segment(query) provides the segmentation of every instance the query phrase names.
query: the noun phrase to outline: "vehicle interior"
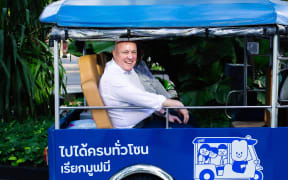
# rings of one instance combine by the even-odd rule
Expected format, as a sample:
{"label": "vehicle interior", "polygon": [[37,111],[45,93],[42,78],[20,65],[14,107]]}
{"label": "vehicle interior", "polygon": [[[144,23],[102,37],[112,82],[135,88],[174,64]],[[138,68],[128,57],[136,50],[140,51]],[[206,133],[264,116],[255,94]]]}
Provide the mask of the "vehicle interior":
{"label": "vehicle interior", "polygon": [[[265,53],[272,48],[270,47],[266,48],[266,52],[261,50],[259,51],[259,42],[264,43],[251,38],[248,42],[246,38],[242,38],[242,44],[246,46],[251,42],[256,43],[256,49],[247,48],[247,50],[242,48],[243,60],[234,63],[225,59],[221,59],[221,68],[223,71],[223,76],[220,77],[229,79],[229,91],[226,91],[223,96],[225,96],[222,101],[225,106],[216,113],[225,114],[225,118],[219,114],[219,118],[224,118],[229,127],[263,127],[270,126],[270,113],[264,106],[271,104],[270,98],[271,100],[271,83],[269,84],[271,80],[271,72],[269,62],[271,58],[271,54],[260,54]],[[104,71],[106,60],[111,57],[105,53],[94,54],[92,51],[92,54],[79,57],[79,63],[81,82],[81,87],[88,106],[102,106],[104,105],[98,90],[99,79]],[[153,70],[152,66],[156,63],[150,60],[155,58],[155,52],[148,48],[146,58],[144,54],[144,58],[149,65],[153,72],[165,74],[174,80],[173,77],[178,75],[177,73],[180,69],[175,68],[177,66],[181,66],[183,62],[172,63],[170,66],[175,67],[171,70],[169,64],[173,61],[172,58],[184,58],[180,55],[174,56],[170,59],[168,59],[168,67],[161,59],[167,59],[166,55],[161,58],[162,51],[156,58],[160,59],[161,64],[157,61],[156,64],[165,67],[161,72]],[[91,114],[96,124],[97,128],[113,128],[105,109],[91,109]],[[199,114],[192,108],[192,112],[198,114],[198,119],[202,116],[201,120],[207,117],[203,114],[203,110],[198,110]],[[257,66],[259,67],[259,61],[265,61],[264,65],[260,64],[262,69],[260,70],[261,76],[257,77]],[[267,78],[264,84],[257,86],[256,81],[259,81],[259,77],[263,79],[263,75]],[[209,123],[217,122],[217,117],[209,122],[205,122],[201,127],[209,127]],[[260,108],[244,109],[243,107],[248,106],[259,106],[263,105],[264,108],[258,107]],[[264,96],[265,100],[260,102],[259,103],[258,96]],[[147,46],[154,43],[160,43],[157,41],[153,41],[148,41]],[[241,107],[232,109],[226,107],[229,106],[243,106]],[[217,127],[227,127],[227,125],[221,126],[221,122],[218,122]],[[194,103],[186,105],[189,106],[199,105]],[[178,87],[181,91],[181,85],[177,82]],[[270,42],[267,39],[264,44]],[[285,126],[285,122],[280,125]],[[171,43],[175,43],[173,41],[169,40]],[[207,108],[207,112],[211,111]],[[216,104],[221,106],[221,103]],[[174,48],[177,50],[179,47]]]}

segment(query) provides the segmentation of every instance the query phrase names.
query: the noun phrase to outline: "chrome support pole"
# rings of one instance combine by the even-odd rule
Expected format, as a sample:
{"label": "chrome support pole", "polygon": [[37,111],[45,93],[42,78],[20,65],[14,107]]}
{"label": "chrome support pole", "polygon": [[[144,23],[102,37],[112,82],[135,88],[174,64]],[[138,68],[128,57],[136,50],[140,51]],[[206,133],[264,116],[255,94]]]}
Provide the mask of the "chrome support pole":
{"label": "chrome support pole", "polygon": [[271,126],[272,128],[276,128],[278,125],[277,116],[278,118],[278,110],[277,106],[278,98],[278,78],[279,80],[278,70],[279,60],[278,62],[279,46],[279,35],[277,34],[275,34],[273,38],[273,59],[272,76],[272,102],[271,107],[272,105],[271,112]]}
{"label": "chrome support pole", "polygon": [[85,41],[83,47],[82,51],[82,55],[85,56],[86,54],[86,43]]}
{"label": "chrome support pole", "polygon": [[[85,41],[83,47],[82,51],[82,55],[85,56],[86,54],[86,43]],[[85,96],[83,96],[84,98],[83,97],[84,102],[84,106],[87,106],[87,101]]]}
{"label": "chrome support pole", "polygon": [[247,37],[245,37],[244,40],[244,66],[243,71],[244,75],[243,84],[243,105],[246,106],[247,106],[247,86],[248,70],[248,60],[247,45]]}
{"label": "chrome support pole", "polygon": [[166,113],[165,115],[166,117],[166,129],[170,128],[169,127],[169,108],[167,108],[165,109]]}
{"label": "chrome support pole", "polygon": [[59,45],[57,40],[54,40],[54,94],[55,116],[55,129],[60,129],[60,122],[59,105],[59,65],[58,67],[59,61],[59,49],[58,45]]}

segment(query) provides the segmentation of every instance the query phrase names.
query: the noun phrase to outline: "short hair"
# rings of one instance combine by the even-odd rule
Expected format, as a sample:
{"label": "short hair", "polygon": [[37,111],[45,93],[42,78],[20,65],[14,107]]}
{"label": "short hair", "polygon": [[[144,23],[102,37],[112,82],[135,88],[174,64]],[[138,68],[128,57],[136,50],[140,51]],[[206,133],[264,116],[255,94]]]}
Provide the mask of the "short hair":
{"label": "short hair", "polygon": [[227,149],[227,146],[224,144],[220,144],[218,147],[218,149]]}
{"label": "short hair", "polygon": [[218,154],[218,149],[214,147],[212,147],[211,146],[210,151],[216,154]]}
{"label": "short hair", "polygon": [[127,42],[135,43],[136,45],[138,44],[134,41],[124,40],[120,41],[122,40],[117,40],[119,41],[115,41],[115,46],[120,43]]}
{"label": "short hair", "polygon": [[137,49],[137,43],[134,41],[115,41],[115,44],[113,50],[114,52],[116,49],[116,45],[124,42],[128,42],[135,43]]}
{"label": "short hair", "polygon": [[210,150],[210,146],[207,144],[202,144],[199,149],[206,148],[204,149]]}

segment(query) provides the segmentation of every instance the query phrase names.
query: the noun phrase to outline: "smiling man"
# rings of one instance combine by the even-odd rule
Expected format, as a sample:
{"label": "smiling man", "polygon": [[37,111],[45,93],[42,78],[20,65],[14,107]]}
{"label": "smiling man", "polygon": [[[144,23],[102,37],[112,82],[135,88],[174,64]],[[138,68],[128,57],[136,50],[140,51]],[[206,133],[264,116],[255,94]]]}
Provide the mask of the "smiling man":
{"label": "smiling man", "polygon": [[112,53],[113,53],[113,58],[116,63],[125,71],[131,71],[134,66],[135,66],[137,58],[137,50],[136,43],[132,42],[116,42],[115,47]]}
{"label": "smiling man", "polygon": [[[115,42],[115,47],[113,51],[113,59],[106,64],[104,72],[100,80],[99,87],[99,91],[106,106],[135,107],[135,106],[148,108],[146,109],[109,109],[108,113],[114,128],[129,128],[138,127],[140,122],[151,120],[151,115],[156,111],[163,111],[162,107],[169,107],[174,106],[183,107],[184,105],[179,101],[171,99],[167,99],[166,97],[145,91],[136,72],[134,71],[133,67],[135,66],[137,58],[137,47],[135,42],[127,41]],[[178,116],[169,115],[169,121],[173,123],[178,121],[178,124],[187,124],[189,117],[188,109],[177,109],[183,118],[182,122]],[[141,124],[142,127],[145,127],[145,124]],[[164,126],[166,122],[162,120],[163,122]]]}

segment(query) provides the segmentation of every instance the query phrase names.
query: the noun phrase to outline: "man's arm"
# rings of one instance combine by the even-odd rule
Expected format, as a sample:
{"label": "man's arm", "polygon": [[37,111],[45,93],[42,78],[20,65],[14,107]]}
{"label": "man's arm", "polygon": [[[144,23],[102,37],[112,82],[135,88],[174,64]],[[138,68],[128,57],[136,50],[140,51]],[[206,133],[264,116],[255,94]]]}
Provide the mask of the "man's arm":
{"label": "man's arm", "polygon": [[[177,100],[170,99],[166,99],[162,104],[163,107],[184,107],[183,103]],[[183,121],[186,125],[189,119],[189,113],[187,109],[177,109],[178,112],[183,115]]]}

